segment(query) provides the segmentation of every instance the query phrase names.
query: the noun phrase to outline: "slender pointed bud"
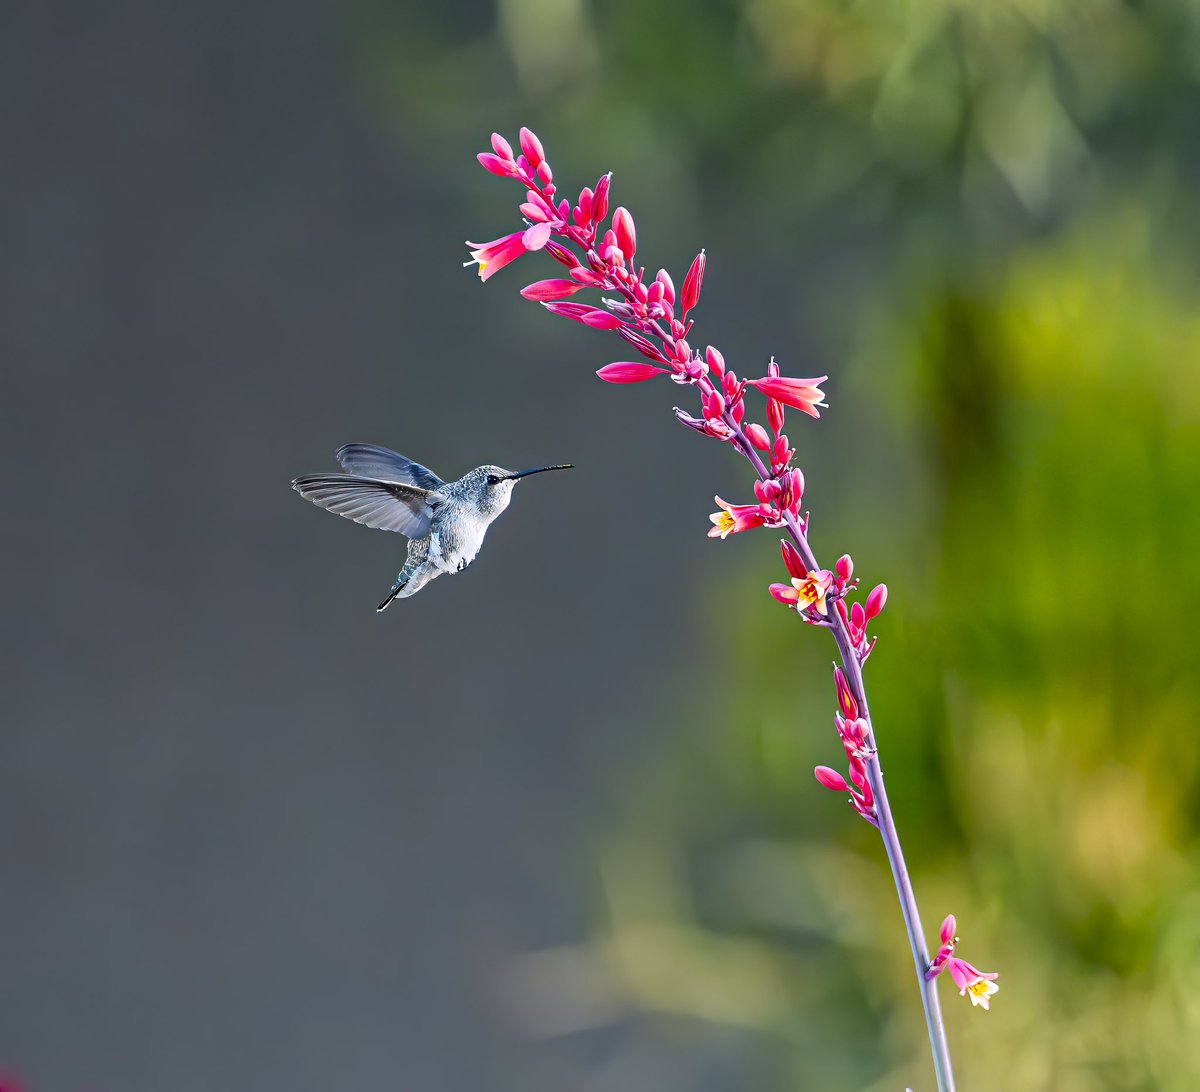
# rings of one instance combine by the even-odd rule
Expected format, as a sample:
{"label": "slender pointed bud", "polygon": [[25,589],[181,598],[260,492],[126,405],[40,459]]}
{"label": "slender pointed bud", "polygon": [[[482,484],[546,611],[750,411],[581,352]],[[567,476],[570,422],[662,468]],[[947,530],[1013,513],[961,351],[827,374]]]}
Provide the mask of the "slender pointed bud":
{"label": "slender pointed bud", "polygon": [[752,423],[746,426],[745,431],[747,437],[754,447],[761,451],[769,451],[771,446],[771,441],[765,429],[760,425],[756,423]]}
{"label": "slender pointed bud", "polygon": [[784,563],[790,575],[798,579],[805,579],[807,575],[807,568],[801,556],[795,546],[789,540],[785,539],[781,541],[781,550]]}
{"label": "slender pointed bud", "polygon": [[660,269],[656,275],[655,281],[662,285],[663,295],[667,302],[674,305],[676,298],[676,293],[673,281],[666,269]]}
{"label": "slender pointed bud", "polygon": [[851,781],[856,787],[865,792],[869,792],[869,784],[865,765],[862,760],[855,756],[849,758],[849,766],[851,777]]}
{"label": "slender pointed bud", "polygon": [[513,159],[513,151],[511,146],[507,140],[499,134],[495,132],[491,134],[491,145],[496,155],[501,158],[511,163]]}
{"label": "slender pointed bud", "polygon": [[607,217],[609,204],[608,198],[611,181],[611,172],[601,177],[594,192],[592,218],[594,223],[600,223]]}
{"label": "slender pointed bud", "polygon": [[955,916],[952,914],[946,917],[941,925],[940,934],[940,939],[943,944],[949,944],[953,942],[957,931],[956,920]]}
{"label": "slender pointed bud", "polygon": [[613,228],[616,234],[619,247],[628,260],[632,260],[636,251],[636,232],[632,215],[623,207],[618,207],[613,215]]}
{"label": "slender pointed bud", "polygon": [[553,177],[549,163],[543,160],[538,166],[536,172],[537,177],[544,187],[552,183]]}
{"label": "slender pointed bud", "polygon": [[581,226],[591,222],[593,209],[593,192],[590,187],[584,187],[580,192],[576,216],[577,223]]}
{"label": "slender pointed bud", "polygon": [[664,296],[664,290],[661,282],[656,280],[651,283],[646,291],[646,298],[649,305],[659,304]]}
{"label": "slender pointed bud", "polygon": [[777,435],[781,434],[784,426],[785,418],[785,411],[782,403],[775,399],[769,397],[768,402],[768,421],[773,431]]}
{"label": "slender pointed bud", "polygon": [[491,173],[503,177],[511,177],[513,173],[513,164],[492,153],[479,153],[476,158],[482,166]]}
{"label": "slender pointed bud", "polygon": [[622,320],[610,312],[598,309],[592,309],[586,314],[582,316],[580,321],[595,329],[602,330],[612,330],[620,328],[622,324]]}
{"label": "slender pointed bud", "polygon": [[831,790],[844,792],[849,791],[849,786],[844,778],[836,771],[826,766],[817,766],[814,770],[814,776],[821,785]]}
{"label": "slender pointed bud", "polygon": [[865,630],[867,622],[867,618],[865,610],[861,604],[856,602],[851,606],[850,617],[850,623],[852,631],[852,637],[856,639],[856,644],[865,634]]}
{"label": "slender pointed bud", "polygon": [[618,334],[649,359],[665,363],[667,359],[661,351],[649,340],[639,333],[627,326],[623,326],[618,330]]}
{"label": "slender pointed bud", "polygon": [[835,665],[835,681],[840,709],[844,716],[849,720],[858,720],[859,712],[857,702],[852,693],[845,675],[841,667]]}
{"label": "slender pointed bud", "polygon": [[867,620],[875,618],[883,609],[887,599],[887,588],[884,583],[876,586],[868,596],[865,605],[865,612]]}
{"label": "slender pointed bud", "polygon": [[707,433],[705,420],[694,417],[678,407],[674,407],[672,411],[679,422],[689,428],[702,434]]}
{"label": "slender pointed bud", "polygon": [[681,300],[682,311],[684,316],[697,305],[700,295],[706,264],[706,256],[703,249],[693,261],[684,283]]}
{"label": "slender pointed bud", "polygon": [[717,349],[711,345],[706,347],[705,356],[708,363],[714,374],[719,378],[723,379],[725,372],[725,361],[722,353]]}
{"label": "slender pointed bud", "polygon": [[561,264],[570,269],[578,267],[578,257],[568,249],[555,241],[551,240],[546,243],[545,250],[548,254]]}
{"label": "slender pointed bud", "polygon": [[839,577],[843,583],[849,583],[853,575],[853,561],[849,554],[844,554],[838,560],[835,567]]}
{"label": "slender pointed bud", "polygon": [[527,202],[519,205],[519,210],[526,219],[536,222],[547,222],[550,218],[542,206]]}
{"label": "slender pointed bud", "polygon": [[520,146],[531,167],[535,169],[544,161],[544,152],[542,144],[536,135],[529,128],[522,127],[520,131]]}
{"label": "slender pointed bud", "polygon": [[651,365],[639,362],[615,362],[597,370],[597,376],[606,382],[622,384],[643,382],[653,378],[660,374],[668,374],[665,369],[657,368]]}
{"label": "slender pointed bud", "polygon": [[542,302],[563,299],[581,290],[583,286],[570,280],[560,279],[548,279],[535,282],[522,289],[520,293],[526,299]]}

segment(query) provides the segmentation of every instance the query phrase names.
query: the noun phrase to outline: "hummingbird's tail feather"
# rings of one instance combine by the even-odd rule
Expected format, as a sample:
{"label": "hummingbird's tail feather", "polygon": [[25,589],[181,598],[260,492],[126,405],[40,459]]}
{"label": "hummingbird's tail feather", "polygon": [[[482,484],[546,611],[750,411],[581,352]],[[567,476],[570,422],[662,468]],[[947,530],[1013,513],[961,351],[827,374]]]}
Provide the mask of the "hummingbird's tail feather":
{"label": "hummingbird's tail feather", "polygon": [[388,595],[377,607],[378,612],[383,611],[394,599],[410,597],[418,592],[428,583],[439,575],[440,571],[420,560],[413,564],[412,557],[399,574],[395,583]]}
{"label": "hummingbird's tail feather", "polygon": [[397,581],[387,596],[377,607],[377,612],[381,612],[385,610],[398,595],[402,592],[405,587],[407,582],[407,578]]}

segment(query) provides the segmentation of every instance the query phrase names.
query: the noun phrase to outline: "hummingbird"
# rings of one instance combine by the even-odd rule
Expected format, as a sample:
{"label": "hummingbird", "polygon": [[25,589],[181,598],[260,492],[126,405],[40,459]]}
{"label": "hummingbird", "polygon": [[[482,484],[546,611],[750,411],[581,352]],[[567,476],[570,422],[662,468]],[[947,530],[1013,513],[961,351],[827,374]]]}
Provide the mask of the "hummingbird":
{"label": "hummingbird", "polygon": [[375,445],[354,443],[341,446],[334,455],[345,473],[307,476],[292,480],[292,488],[315,505],[372,528],[397,532],[409,538],[405,564],[386,598],[376,608],[382,612],[395,598],[408,598],[441,574],[461,572],[476,558],[490,523],[508,507],[515,482],[532,474],[574,468],[568,463],[513,472],[491,464],[474,468],[456,480],[447,483],[428,468],[392,450]]}

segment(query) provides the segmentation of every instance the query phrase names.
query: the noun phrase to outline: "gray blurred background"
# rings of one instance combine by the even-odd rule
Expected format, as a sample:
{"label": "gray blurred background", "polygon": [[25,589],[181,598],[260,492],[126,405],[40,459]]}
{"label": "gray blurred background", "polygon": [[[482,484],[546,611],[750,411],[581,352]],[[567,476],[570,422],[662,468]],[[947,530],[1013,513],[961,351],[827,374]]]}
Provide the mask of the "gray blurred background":
{"label": "gray blurred background", "polygon": [[[488,104],[438,135],[390,101],[371,57],[382,31],[404,35],[416,10],[368,4],[126,4],[75,10],[31,3],[6,12],[0,50],[4,108],[5,443],[14,480],[6,507],[5,724],[0,746],[0,1062],[36,1090],[558,1088],[578,1059],[513,1038],[494,1005],[494,979],[507,954],[574,936],[596,881],[583,848],[612,805],[614,772],[653,745],[659,673],[703,647],[687,630],[687,574],[703,564],[703,529],[710,488],[686,472],[701,452],[653,403],[595,383],[602,350],[517,299],[515,277],[483,287],[463,263],[466,239],[510,231],[514,203],[473,162],[494,125],[514,130],[527,119],[514,102]],[[332,469],[334,447],[351,439],[390,444],[452,477],[483,461],[518,466],[573,460],[578,471],[522,488],[473,570],[381,616],[373,611],[403,558],[403,541],[317,512],[287,488],[293,475]],[[487,5],[459,5],[463,40],[486,33],[494,18]],[[649,564],[670,550],[673,572]]]}
{"label": "gray blurred background", "polygon": [[[794,420],[820,557],[852,551],[864,580],[892,586],[869,676],[893,797],[929,932],[955,911],[968,960],[1003,974],[989,1015],[942,991],[962,1087],[1083,1092],[1200,1087],[1194,982],[1200,971],[1200,765],[1188,734],[1200,710],[1191,646],[1197,589],[1200,363],[1200,21],[1191,2],[858,5],[829,0],[323,2],[117,3],[100,6],[21,3],[0,13],[0,348],[6,493],[0,811],[0,1069],[32,1092],[186,1092],[216,1089],[653,1092],[932,1087],[911,963],[877,839],[811,780],[815,763],[838,763],[827,642],[773,603],[764,586],[780,574],[772,535],[707,540],[712,494],[747,500],[749,477],[728,452],[677,427],[668,412],[688,391],[598,384],[593,369],[625,356],[614,339],[547,315],[516,292],[559,267],[535,254],[480,285],[462,245],[516,229],[519,191],[474,163],[492,131],[538,130],[566,193],[614,169],[614,200],[635,212],[640,258],[681,278],[700,245],[710,257],[695,343],[716,342],[741,375],[758,375],[773,352],[791,375],[831,374],[822,421]],[[349,440],[385,443],[452,477],[483,461],[518,467],[570,460],[579,469],[523,484],[471,570],[375,615],[403,556],[403,540],[319,513],[287,488]]]}

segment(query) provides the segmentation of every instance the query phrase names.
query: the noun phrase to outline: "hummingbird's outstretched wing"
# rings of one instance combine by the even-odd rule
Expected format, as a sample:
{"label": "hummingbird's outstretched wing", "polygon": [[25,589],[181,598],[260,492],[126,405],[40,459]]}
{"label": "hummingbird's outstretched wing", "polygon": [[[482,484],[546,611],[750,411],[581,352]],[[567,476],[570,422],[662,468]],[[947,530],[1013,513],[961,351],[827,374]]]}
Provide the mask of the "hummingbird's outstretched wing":
{"label": "hummingbird's outstretched wing", "polygon": [[437,490],[445,484],[437,475],[426,467],[392,450],[376,445],[352,443],[344,445],[337,450],[335,457],[347,474],[412,485],[430,491]]}
{"label": "hummingbird's outstretched wing", "polygon": [[317,475],[294,479],[292,487],[315,505],[372,528],[398,532],[411,538],[419,538],[429,533],[434,507],[441,499],[428,490],[411,485],[362,477],[342,475]]}

